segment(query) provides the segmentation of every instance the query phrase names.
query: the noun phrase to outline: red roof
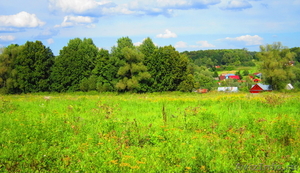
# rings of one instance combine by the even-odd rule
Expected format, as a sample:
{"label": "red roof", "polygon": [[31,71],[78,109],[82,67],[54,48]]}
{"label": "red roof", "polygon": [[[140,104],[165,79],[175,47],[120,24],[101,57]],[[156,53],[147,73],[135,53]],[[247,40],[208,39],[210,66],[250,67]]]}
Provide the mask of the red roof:
{"label": "red roof", "polygon": [[259,93],[263,91],[272,91],[271,87],[269,86],[271,85],[264,85],[259,83],[254,85],[253,85],[251,89],[250,88],[250,93]]}
{"label": "red roof", "polygon": [[238,79],[239,81],[240,77],[237,75],[233,76],[228,76],[229,78],[234,79]]}
{"label": "red roof", "polygon": [[224,76],[220,76],[219,79],[221,80],[225,80],[227,78]]}

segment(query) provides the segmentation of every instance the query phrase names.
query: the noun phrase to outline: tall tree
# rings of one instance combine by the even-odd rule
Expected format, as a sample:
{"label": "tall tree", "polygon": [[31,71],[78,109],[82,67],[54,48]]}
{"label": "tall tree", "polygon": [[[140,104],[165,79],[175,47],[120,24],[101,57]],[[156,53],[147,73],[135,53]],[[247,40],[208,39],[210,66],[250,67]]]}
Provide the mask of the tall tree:
{"label": "tall tree", "polygon": [[[152,57],[153,59],[154,52],[158,49],[150,38],[146,38],[138,48],[140,51],[140,52],[144,54],[144,63],[147,68],[148,69],[149,69],[151,65],[150,64]],[[153,78],[149,78],[147,79],[143,79],[140,83],[140,90],[144,92],[153,92],[154,90],[151,86],[153,85],[154,81],[154,79]]]}
{"label": "tall tree", "polygon": [[60,52],[60,56],[56,57],[51,76],[52,84],[52,89],[59,92],[70,91],[76,91],[80,89],[80,83],[85,81],[85,79],[90,77],[92,71],[95,67],[96,60],[98,49],[90,38],[88,39],[84,38],[82,41],[80,38],[76,38],[69,41],[68,45],[63,47],[63,48]]}
{"label": "tall tree", "polygon": [[118,81],[116,77],[118,69],[118,67],[114,65],[115,61],[111,55],[110,57],[108,50],[100,49],[97,56],[97,63],[95,68],[92,72],[92,79],[95,78],[97,82],[96,89],[101,92],[110,91],[116,91],[115,86]]}
{"label": "tall tree", "polygon": [[275,90],[283,89],[288,82],[295,77],[290,65],[289,62],[293,60],[295,56],[295,53],[290,52],[288,48],[283,46],[280,42],[276,42],[272,44],[268,44],[265,46],[260,46],[260,51],[257,55],[259,58],[261,62],[260,67],[260,69],[262,73],[262,78],[266,83],[271,85]]}
{"label": "tall tree", "polygon": [[121,52],[122,56],[123,59],[125,63],[119,69],[117,74],[119,75],[120,79],[118,83],[116,84],[116,88],[120,91],[128,91],[139,92],[140,90],[140,81],[150,78],[150,74],[147,71],[147,69],[143,62],[144,55],[140,52],[137,51],[137,49],[126,47],[124,47]]}
{"label": "tall tree", "polygon": [[0,83],[1,93],[7,94],[8,93],[12,94],[15,93],[21,92],[19,89],[17,81],[17,72],[15,68],[16,60],[20,53],[21,48],[19,45],[15,44],[12,44],[5,48],[4,47],[0,55]]}
{"label": "tall tree", "polygon": [[290,49],[292,53],[293,52],[296,54],[295,59],[296,60],[299,62],[300,62],[300,47],[295,47]]}
{"label": "tall tree", "polygon": [[153,56],[149,62],[148,64],[149,72],[152,77],[154,81],[153,86],[151,87],[155,89],[155,91],[173,91],[177,90],[180,83],[184,81],[187,74],[188,60],[186,56],[184,55],[180,55],[178,51],[176,51],[174,47],[170,46],[159,47],[154,53]]}
{"label": "tall tree", "polygon": [[42,42],[38,41],[32,42],[27,41],[25,45],[22,46],[19,56],[17,56],[15,63],[17,74],[18,85],[20,89],[23,93],[35,92],[46,91],[50,90],[49,86],[50,84],[49,78],[50,74],[50,70],[53,64],[54,60],[54,56],[51,49],[44,46]]}

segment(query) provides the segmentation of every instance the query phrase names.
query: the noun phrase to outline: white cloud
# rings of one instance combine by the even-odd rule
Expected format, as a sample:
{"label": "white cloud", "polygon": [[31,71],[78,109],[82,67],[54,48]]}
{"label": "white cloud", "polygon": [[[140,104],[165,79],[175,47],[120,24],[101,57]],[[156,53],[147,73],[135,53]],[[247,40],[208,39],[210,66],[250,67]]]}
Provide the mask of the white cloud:
{"label": "white cloud", "polygon": [[14,15],[4,15],[0,16],[0,26],[11,27],[32,27],[30,28],[41,26],[45,24],[45,22],[43,22],[37,18],[35,14],[31,14],[24,11],[23,11],[19,13]]}
{"label": "white cloud", "polygon": [[252,36],[250,35],[245,35],[243,36],[233,38],[227,37],[226,36],[225,40],[239,42],[243,42],[248,46],[255,45],[259,45],[263,44],[263,38],[257,35]]}
{"label": "white cloud", "polygon": [[201,9],[207,9],[208,6],[217,4],[221,2],[221,0],[146,0],[148,1],[142,0],[134,0],[121,4],[122,3],[117,4],[111,1],[83,0],[48,0],[49,4],[49,9],[53,11],[61,11],[65,13],[71,14],[84,15],[90,15],[97,16],[119,14],[127,14],[150,15],[164,15],[168,16],[175,10]]}
{"label": "white cloud", "polygon": [[224,10],[234,10],[239,11],[244,9],[251,8],[252,6],[248,1],[244,0],[240,1],[241,0],[231,0],[233,1],[229,1],[227,5],[228,6],[221,8]]}
{"label": "white cloud", "polygon": [[9,33],[15,32],[19,32],[23,30],[19,28],[3,27],[0,27],[0,32],[11,32]]}
{"label": "white cloud", "polygon": [[187,47],[194,48],[207,48],[216,47],[212,44],[208,43],[208,41],[200,41],[196,42],[196,45],[188,45],[186,42],[180,41],[175,44],[175,48],[189,48]]}
{"label": "white cloud", "polygon": [[164,34],[160,34],[156,35],[156,37],[161,38],[175,38],[178,36],[176,34],[167,29],[166,29]]}
{"label": "white cloud", "polygon": [[68,27],[76,25],[87,24],[93,23],[94,22],[94,18],[89,17],[85,16],[65,16],[63,22],[59,25],[54,26],[57,27]]}
{"label": "white cloud", "polygon": [[180,41],[176,43],[174,47],[177,48],[187,48],[188,46],[186,42]]}
{"label": "white cloud", "polygon": [[47,43],[49,44],[53,44],[54,42],[55,41],[51,38],[49,39],[47,39]]}
{"label": "white cloud", "polygon": [[195,43],[200,44],[198,46],[201,48],[207,48],[216,47],[212,44],[208,43],[208,41],[199,41]]}
{"label": "white cloud", "polygon": [[15,37],[11,35],[7,35],[3,36],[0,36],[0,40],[3,41],[11,41],[15,40]]}
{"label": "white cloud", "polygon": [[220,0],[147,0],[149,1],[141,0],[134,0],[136,1],[131,1],[128,5],[130,10],[134,11],[139,14],[152,15],[165,15],[169,16],[173,11],[174,10],[178,10],[199,9],[206,9],[209,7],[208,6],[217,4],[221,2]]}
{"label": "white cloud", "polygon": [[54,10],[54,11],[58,10],[64,12],[64,13],[75,14],[83,14],[102,15],[102,10],[105,8],[112,8],[116,6],[116,4],[110,1],[103,1],[99,2],[95,0],[48,0],[49,2],[49,6],[50,10]]}

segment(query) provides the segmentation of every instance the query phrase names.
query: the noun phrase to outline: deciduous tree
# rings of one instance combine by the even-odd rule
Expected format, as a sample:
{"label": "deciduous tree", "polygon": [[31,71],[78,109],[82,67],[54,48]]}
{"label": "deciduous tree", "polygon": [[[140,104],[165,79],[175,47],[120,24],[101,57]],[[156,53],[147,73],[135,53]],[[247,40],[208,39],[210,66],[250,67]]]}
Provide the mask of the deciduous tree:
{"label": "deciduous tree", "polygon": [[272,44],[268,44],[265,46],[260,46],[260,51],[257,55],[259,58],[261,62],[260,67],[260,69],[262,73],[262,78],[265,83],[269,84],[276,90],[283,89],[287,83],[289,83],[291,79],[293,79],[295,76],[292,70],[291,71],[291,66],[288,62],[294,60],[295,55],[296,54],[291,52],[288,48],[283,46],[280,42],[276,42]]}

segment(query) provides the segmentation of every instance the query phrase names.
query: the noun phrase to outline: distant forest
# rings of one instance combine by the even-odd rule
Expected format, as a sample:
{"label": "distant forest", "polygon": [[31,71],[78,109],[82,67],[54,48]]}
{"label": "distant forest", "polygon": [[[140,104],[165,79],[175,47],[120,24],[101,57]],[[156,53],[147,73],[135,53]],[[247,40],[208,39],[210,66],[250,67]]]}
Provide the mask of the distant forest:
{"label": "distant forest", "polygon": [[150,38],[145,39],[141,45],[135,46],[130,38],[123,37],[117,40],[117,45],[113,46],[111,50],[99,49],[90,38],[86,39],[75,38],[70,40],[68,44],[61,49],[58,56],[54,56],[52,51],[49,47],[45,47],[41,41],[27,42],[23,45],[12,44],[0,49],[0,93],[5,94],[11,94],[41,92],[72,92],[76,91],[123,92],[133,92],[140,93],[147,92],[180,91],[189,92],[199,88],[213,89],[220,85],[225,86],[238,86],[246,91],[253,83],[248,76],[249,72],[247,70],[241,71],[237,71],[237,75],[240,75],[244,82],[234,80],[222,81],[219,85],[216,79],[219,70],[233,70],[240,66],[251,67],[255,66],[264,73],[265,78],[264,82],[274,85],[277,90],[284,89],[283,85],[288,82],[293,84],[296,88],[300,88],[300,47],[291,48],[287,48],[278,43],[271,45],[261,46],[261,52],[252,52],[245,49],[230,49],[208,50],[189,51],[179,52],[172,46],[157,47]]}

